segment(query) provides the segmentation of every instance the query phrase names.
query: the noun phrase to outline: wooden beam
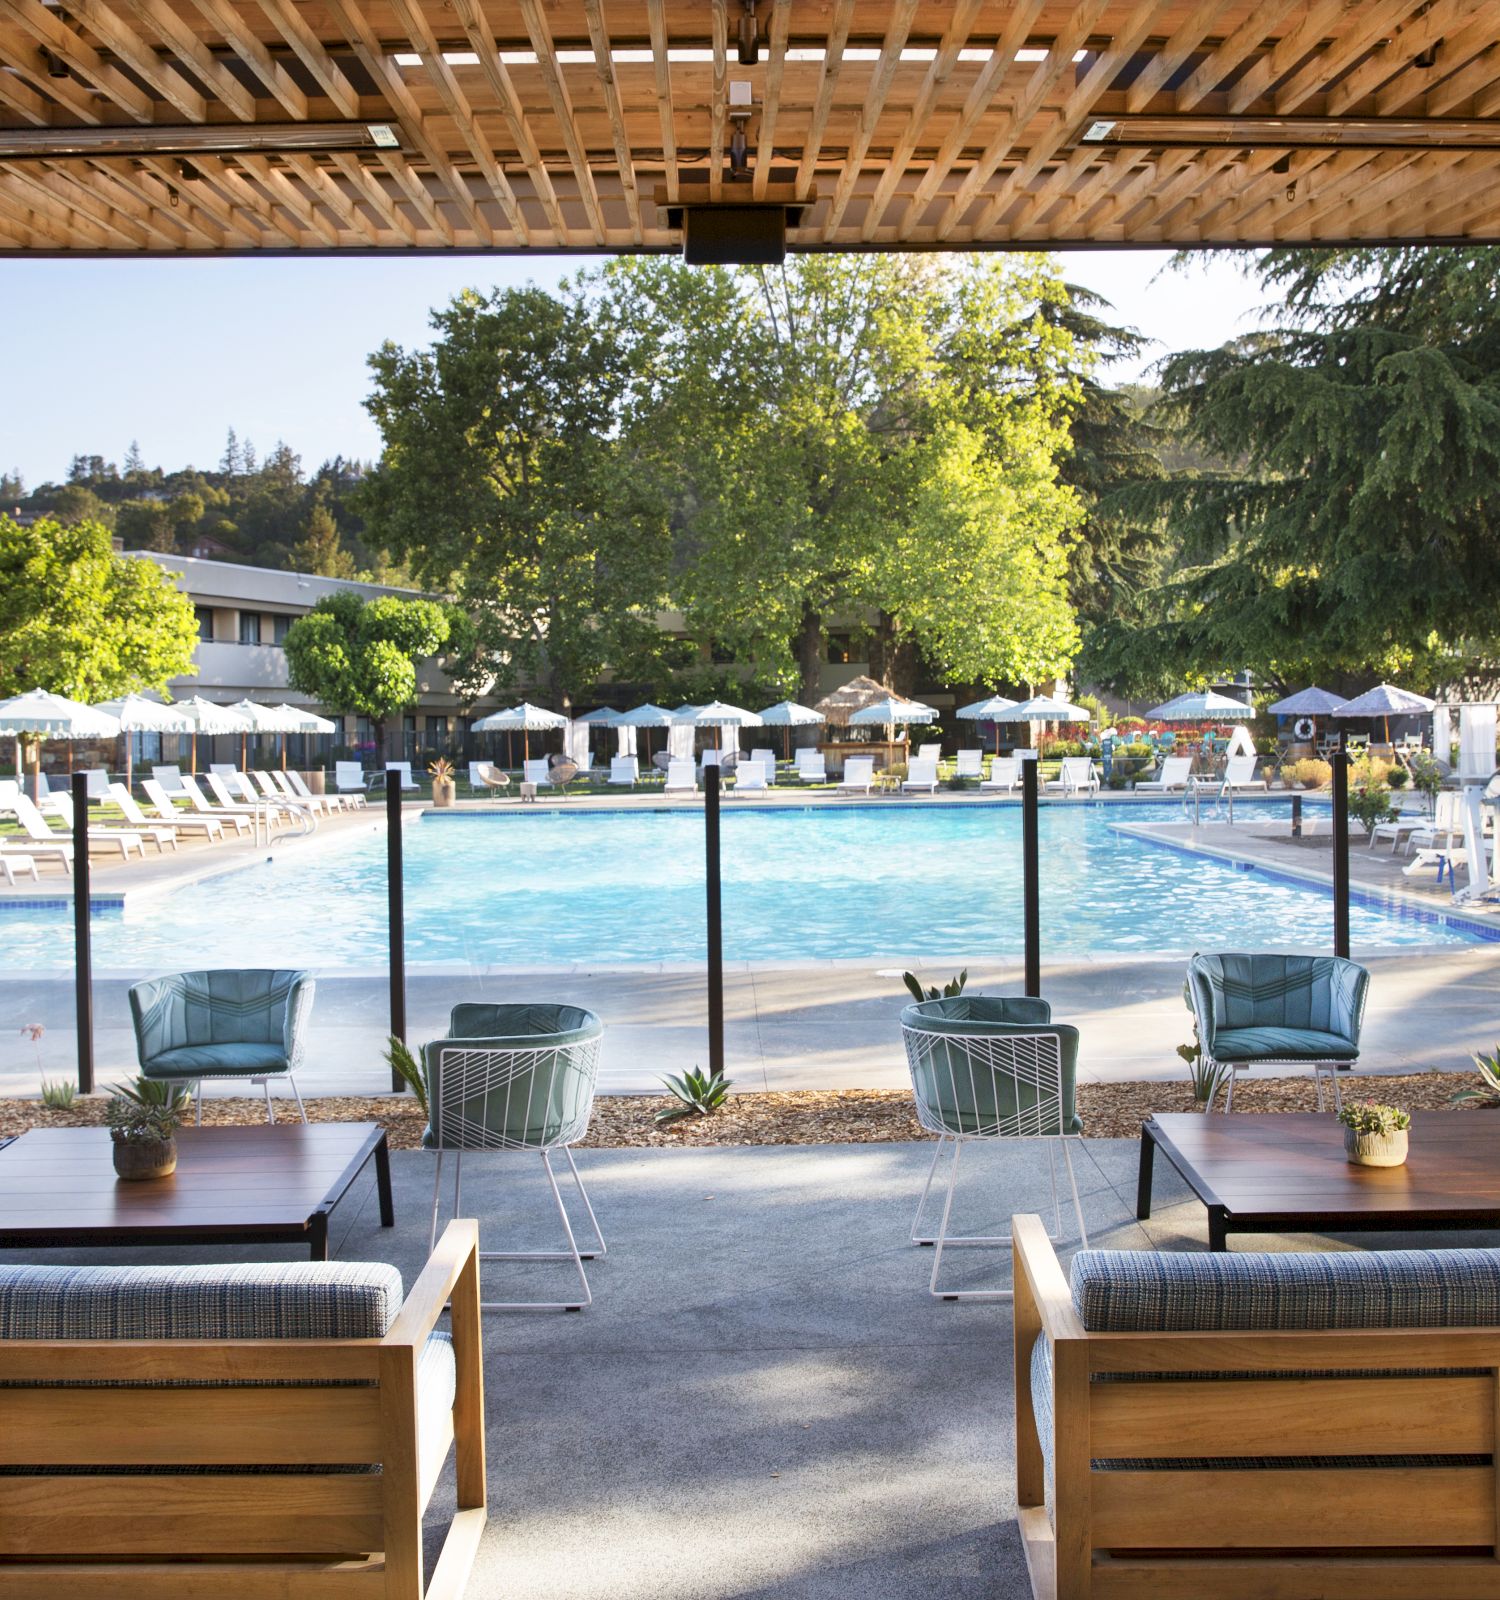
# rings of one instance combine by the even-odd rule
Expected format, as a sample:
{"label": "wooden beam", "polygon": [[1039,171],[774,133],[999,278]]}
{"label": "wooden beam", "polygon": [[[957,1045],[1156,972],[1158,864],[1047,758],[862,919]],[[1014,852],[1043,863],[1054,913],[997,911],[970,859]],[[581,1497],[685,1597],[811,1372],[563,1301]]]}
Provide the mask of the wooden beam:
{"label": "wooden beam", "polygon": [[[1379,42],[1371,58],[1354,69],[1330,90],[1322,111],[1330,117],[1345,114],[1397,75],[1410,74],[1418,85],[1417,94],[1422,93],[1422,78],[1431,78],[1431,73],[1413,67],[1414,57],[1439,45],[1447,33],[1461,27],[1474,12],[1476,0],[1434,0],[1431,9],[1397,27],[1388,41]],[[1495,17],[1487,18],[1488,42],[1494,42],[1496,29]]]}
{"label": "wooden beam", "polygon": [[77,240],[66,221],[58,221],[39,209],[23,196],[12,194],[6,186],[5,175],[0,172],[0,217],[9,223],[11,234],[26,249],[46,248],[77,249]]}
{"label": "wooden beam", "polygon": [[819,84],[796,178],[796,189],[805,194],[811,185],[833,103],[833,99],[854,14],[855,0],[835,0],[835,7],[821,64]]}
{"label": "wooden beam", "polygon": [[161,0],[122,0],[124,4],[147,26],[212,93],[216,100],[242,121],[253,122],[257,118],[256,98],[204,43],[198,31]]}
{"label": "wooden beam", "polygon": [[753,179],[753,194],[755,199],[764,201],[774,158],[774,134],[779,113],[792,9],[791,0],[786,0],[772,10],[760,122]]}
{"label": "wooden beam", "polygon": [[595,68],[603,94],[614,148],[616,163],[630,227],[632,242],[639,245],[643,238],[639,193],[629,140],[624,119],[618,82],[612,56],[609,32],[605,22],[602,0],[583,0],[584,11],[595,60]]}
{"label": "wooden beam", "polygon": [[30,162],[13,165],[7,174],[12,190],[26,194],[38,210],[58,216],[58,220],[71,223],[88,233],[105,248],[117,248],[112,238],[133,249],[145,248],[149,243],[147,233],[134,219],[120,214],[108,203],[43,163]]}
{"label": "wooden beam", "polygon": [[159,196],[148,187],[148,175],[127,158],[97,158],[87,165],[91,185],[104,199],[112,196],[119,210],[137,218],[146,229],[156,235],[164,247],[177,250],[224,248],[225,232],[195,204],[186,184],[176,184],[177,204],[172,206],[170,194],[164,189]]}
{"label": "wooden beam", "polygon": [[518,0],[519,9],[538,61],[539,68],[588,220],[596,239],[602,243],[606,230],[597,190],[588,155],[581,141],[571,100],[559,69],[549,24],[538,0]]}
{"label": "wooden beam", "polygon": [[58,13],[36,0],[0,0],[0,19],[8,18],[16,23],[39,44],[46,46],[65,61],[79,77],[99,90],[135,121],[147,124],[155,119],[155,109],[151,97],[110,64],[63,22]]}
{"label": "wooden beam", "polygon": [[366,167],[354,153],[346,151],[331,152],[332,162],[353,188],[357,189],[365,202],[391,232],[397,234],[409,245],[417,244],[417,231],[372,170]]}
{"label": "wooden beam", "polygon": [[1065,194],[1071,192],[1075,183],[1089,166],[1108,157],[1096,146],[1080,145],[1063,161],[1059,162],[1050,175],[1040,179],[1036,187],[1027,195],[1012,197],[1022,199],[1022,208],[1007,226],[1007,233],[1016,237],[1042,215]]}
{"label": "wooden beam", "polygon": [[709,189],[710,199],[722,199],[728,88],[727,55],[728,28],[726,0],[710,0],[711,43],[712,53],[710,107]]}
{"label": "wooden beam", "polygon": [[306,229],[321,236],[326,243],[335,247],[340,243],[336,225],[321,214],[313,198],[305,189],[264,155],[247,154],[237,157],[239,164],[275,205],[279,204]]}
{"label": "wooden beam", "polygon": [[569,230],[565,215],[526,114],[521,97],[495,46],[495,32],[485,12],[483,0],[453,0],[455,12],[495,96],[538,200],[553,230],[558,245],[567,243]]}
{"label": "wooden beam", "polygon": [[343,117],[353,120],[359,118],[359,98],[352,84],[310,27],[287,0],[256,0],[262,11],[306,69],[319,84]]}
{"label": "wooden beam", "polygon": [[226,0],[194,0],[195,5],[205,18],[223,37],[234,52],[257,76],[268,91],[294,120],[308,120],[307,98],[281,63],[245,23],[240,13]]}
{"label": "wooden beam", "polygon": [[926,135],[928,123],[980,13],[982,0],[957,0],[954,12],[935,58],[931,63],[901,133],[886,163],[886,167],[866,208],[861,237],[866,243],[873,238],[897,185],[905,175],[917,144]]}
{"label": "wooden beam", "polygon": [[1300,21],[1273,48],[1256,59],[1227,95],[1224,110],[1236,115],[1253,105],[1281,78],[1325,39],[1347,13],[1346,0],[1315,0],[1302,13]]}
{"label": "wooden beam", "polygon": [[49,127],[54,123],[54,103],[31,87],[16,72],[28,70],[9,59],[4,39],[0,37],[0,65],[16,66],[18,71],[0,71],[0,105],[7,105],[24,120],[34,126]]}
{"label": "wooden beam", "polygon": [[[1430,117],[1469,109],[1471,101],[1474,116],[1494,116],[1498,101],[1484,98],[1500,74],[1500,41],[1495,38],[1495,23],[1488,19],[1447,36],[1439,50],[1438,63],[1430,72],[1414,68],[1391,80],[1375,98],[1376,115],[1393,115],[1409,109]],[[1451,74],[1429,88],[1428,81],[1444,72],[1446,63]]]}
{"label": "wooden beam", "polygon": [[1324,91],[1343,74],[1356,65],[1391,32],[1392,16],[1388,10],[1378,7],[1345,9],[1344,18],[1346,25],[1323,50],[1318,51],[1275,90],[1274,105],[1277,115],[1292,115],[1305,105],[1311,97]]}
{"label": "wooden beam", "polygon": [[347,231],[371,245],[379,245],[377,226],[358,210],[357,199],[363,197],[347,195],[339,186],[333,175],[323,169],[312,155],[306,153],[288,154],[286,159],[310,197],[321,202],[325,209],[332,213]]}
{"label": "wooden beam", "polygon": [[250,179],[250,173],[240,165],[241,158],[236,157],[234,166],[226,159],[210,164],[195,160],[195,165],[210,175],[212,180],[229,199],[236,210],[248,210],[298,249],[305,248],[308,242],[303,232],[284,214],[285,208],[275,203],[268,203],[268,197]]}
{"label": "wooden beam", "polygon": [[458,242],[455,231],[419,174],[399,153],[387,150],[379,150],[376,158],[385,168],[413,208],[445,245],[452,246]]}
{"label": "wooden beam", "polygon": [[[1263,44],[1289,16],[1299,12],[1306,0],[1267,0],[1262,4],[1254,5],[1241,23],[1224,38],[1175,93],[1175,107],[1180,113],[1193,110]],[[1126,95],[1128,109],[1139,109]]]}
{"label": "wooden beam", "polygon": [[1205,38],[1225,10],[1229,0],[1199,0],[1193,9],[1162,46],[1156,50],[1126,91],[1126,106],[1129,111],[1138,112],[1144,109],[1153,97],[1187,62],[1202,46]]}
{"label": "wooden beam", "polygon": [[[663,0],[647,0],[647,12],[653,58],[653,67],[664,160],[664,178],[668,199],[675,202],[679,197],[679,176],[669,54],[669,40]],[[777,9],[790,11],[789,0],[787,6]]]}
{"label": "wooden beam", "polygon": [[89,29],[110,51],[190,122],[203,123],[208,120],[208,101],[179,71],[176,64],[163,58],[156,49],[132,29],[118,12],[96,0],[69,0],[69,12]]}
{"label": "wooden beam", "polygon": [[1008,14],[1006,28],[970,92],[956,124],[950,131],[907,205],[897,234],[903,242],[913,236],[927,207],[940,190],[959,159],[973,130],[992,105],[996,90],[1014,60],[1041,8],[1041,0],[1019,0]]}
{"label": "wooden beam", "polygon": [[192,165],[202,176],[197,180],[185,180],[169,163],[168,158],[146,157],[141,159],[143,174],[154,178],[165,196],[170,187],[189,190],[193,207],[210,217],[223,231],[227,243],[257,248],[263,245],[271,230],[257,216],[229,201],[215,183],[211,162],[197,159]]}

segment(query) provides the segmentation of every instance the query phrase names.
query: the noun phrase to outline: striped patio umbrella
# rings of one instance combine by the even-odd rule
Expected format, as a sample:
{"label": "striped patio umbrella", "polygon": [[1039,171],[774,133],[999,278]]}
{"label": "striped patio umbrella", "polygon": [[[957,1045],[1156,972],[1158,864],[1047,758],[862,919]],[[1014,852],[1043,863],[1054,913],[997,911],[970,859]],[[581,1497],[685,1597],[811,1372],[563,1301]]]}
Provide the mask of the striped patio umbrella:
{"label": "striped patio umbrella", "polygon": [[[650,703],[646,703],[619,714],[616,725],[639,729],[670,729],[678,720],[677,714],[660,706]],[[650,760],[649,736],[647,742],[647,764]]]}
{"label": "striped patio umbrella", "polygon": [[192,733],[194,726],[192,719],[177,708],[139,694],[130,695],[97,704],[94,709],[116,717],[125,738],[125,783],[128,790],[133,784],[133,740],[130,736],[137,732],[164,734]]}
{"label": "striped patio umbrella", "polygon": [[786,757],[790,760],[790,739],[792,727],[822,724],[825,720],[823,713],[787,699],[763,710],[759,714],[762,723],[767,726],[782,726],[785,730],[785,741]]}
{"label": "striped patio umbrella", "polygon": [[918,702],[897,699],[889,695],[852,713],[848,719],[850,725],[862,725],[883,724],[887,729],[888,742],[894,743],[894,729],[898,725],[935,722],[939,714],[935,709]]}
{"label": "striped patio umbrella", "polygon": [[998,756],[1000,745],[1000,724],[1010,719],[1007,714],[1012,712],[1018,703],[1003,696],[994,695],[956,710],[955,716],[960,719],[978,722],[988,720],[995,724],[995,752]]}
{"label": "striped patio umbrella", "polygon": [[21,766],[18,747],[25,740],[31,741],[33,781],[40,771],[40,744],[47,739],[74,741],[117,737],[121,731],[119,719],[113,715],[48,691],[37,689],[0,703],[0,731],[14,734],[18,744],[17,773],[19,778]]}
{"label": "striped patio umbrella", "polygon": [[529,732],[534,731],[545,731],[567,727],[569,719],[560,714],[527,702],[491,714],[472,724],[473,731],[485,732],[500,731],[511,733],[518,731],[523,732],[523,760],[529,759]]}

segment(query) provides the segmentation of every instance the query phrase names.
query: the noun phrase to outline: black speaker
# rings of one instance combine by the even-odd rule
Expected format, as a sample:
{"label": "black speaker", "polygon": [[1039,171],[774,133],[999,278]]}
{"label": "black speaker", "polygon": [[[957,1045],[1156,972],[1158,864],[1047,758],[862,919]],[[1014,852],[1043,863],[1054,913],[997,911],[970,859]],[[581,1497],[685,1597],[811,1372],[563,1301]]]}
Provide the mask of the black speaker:
{"label": "black speaker", "polygon": [[787,210],[781,205],[739,205],[724,203],[682,207],[683,257],[688,264],[713,265],[781,264],[786,254]]}

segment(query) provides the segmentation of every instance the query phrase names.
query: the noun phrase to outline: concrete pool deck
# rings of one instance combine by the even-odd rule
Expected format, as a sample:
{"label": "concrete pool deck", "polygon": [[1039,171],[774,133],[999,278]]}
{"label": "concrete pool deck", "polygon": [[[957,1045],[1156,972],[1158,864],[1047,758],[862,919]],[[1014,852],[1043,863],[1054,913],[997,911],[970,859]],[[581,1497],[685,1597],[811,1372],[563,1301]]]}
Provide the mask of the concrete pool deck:
{"label": "concrete pool deck", "polygon": [[[898,966],[864,959],[726,964],[726,1045],[729,1075],[741,1089],[902,1088],[908,1080],[896,1021],[905,997]],[[413,1043],[442,1035],[453,1003],[476,998],[566,1000],[598,1011],[607,1027],[601,1082],[604,1093],[652,1092],[665,1074],[707,1062],[705,978],[702,964],[615,965],[603,949],[598,962],[557,968],[412,967],[408,982],[408,1034]],[[1500,947],[1479,945],[1418,948],[1365,957],[1373,975],[1362,1064],[1370,1071],[1468,1070],[1472,1054],[1500,1043]],[[1081,1028],[1080,1072],[1085,1081],[1179,1078],[1185,1070],[1173,1051],[1192,1036],[1181,995],[1183,958],[1107,954],[1051,960],[1043,949],[1043,990],[1058,1017]],[[383,970],[320,972],[304,1094],[381,1093],[390,1081],[383,1062],[388,990]],[[75,1071],[74,994],[70,972],[0,969],[0,1095],[36,1094],[40,1075],[65,1079]],[[1281,807],[1280,826],[1129,822],[1130,796],[1109,798],[1122,812],[1117,827],[1162,847],[1198,853],[1327,887],[1332,860],[1314,837],[1294,845]],[[95,860],[94,897],[164,893],[185,882],[254,863],[266,847],[222,844],[126,864]],[[96,970],[95,1021],[99,1080],[110,1082],[135,1070],[126,990],[144,971]],[[1454,913],[1449,890],[1400,876],[1401,860],[1356,844],[1350,855],[1355,890],[1399,899],[1431,916]],[[350,816],[325,820],[316,835],[277,844],[278,855],[338,849],[386,825],[378,805]],[[1020,959],[975,957],[968,961],[971,986],[991,992],[1021,992]],[[55,902],[71,894],[70,879],[45,870],[43,896]],[[928,983],[942,983],[961,962],[913,963]],[[995,804],[990,797],[947,793],[907,804]],[[562,802],[599,809],[627,809],[628,797],[613,795]],[[1500,906],[1467,909],[1465,917],[1500,928]],[[789,790],[786,804],[858,804]],[[46,1028],[39,1052],[20,1032],[35,1022]],[[35,887],[18,886],[5,899],[36,899]],[[661,809],[662,797],[646,793],[637,802]],[[403,813],[408,824],[425,808],[413,803]],[[515,802],[475,810],[520,810]]]}

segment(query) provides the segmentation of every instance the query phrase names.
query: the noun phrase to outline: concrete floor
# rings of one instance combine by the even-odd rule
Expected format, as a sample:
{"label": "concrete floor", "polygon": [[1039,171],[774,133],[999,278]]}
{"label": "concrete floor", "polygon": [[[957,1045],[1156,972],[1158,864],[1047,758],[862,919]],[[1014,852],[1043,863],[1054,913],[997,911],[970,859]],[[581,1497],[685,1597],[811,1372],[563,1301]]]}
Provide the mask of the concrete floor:
{"label": "concrete floor", "polygon": [[[1004,1303],[943,1303],[925,1292],[931,1254],[907,1243],[910,1214],[931,1149],[929,1144],[589,1152],[580,1158],[611,1249],[591,1270],[595,1301],[583,1314],[490,1314],[485,1321],[490,1515],[470,1596],[528,1600],[1017,1600],[1027,1592],[1014,1518],[1010,1307]],[[1135,1141],[1088,1141],[1074,1151],[1092,1245],[1205,1249],[1203,1210],[1158,1162],[1156,1215],[1144,1227],[1133,1220]],[[433,1158],[413,1151],[393,1156],[397,1229],[380,1230],[368,1185],[335,1214],[333,1235],[340,1258],[394,1260],[409,1286],[425,1254]],[[471,1157],[464,1174],[464,1198],[489,1248],[545,1244],[548,1204],[535,1157]],[[1045,1151],[1028,1145],[976,1149],[967,1157],[956,1226],[998,1232],[1014,1210],[1045,1210],[1049,1196]],[[553,1293],[565,1266],[486,1266],[487,1293]],[[967,1251],[954,1264],[975,1284],[1005,1280],[1004,1252]],[[1496,1242],[1457,1235],[1384,1237],[1383,1245]],[[166,1251],[121,1251],[73,1255],[72,1259],[161,1261]],[[1358,1241],[1269,1239],[1256,1247],[1346,1248]],[[229,1260],[233,1251],[172,1251],[170,1259]],[[444,1482],[429,1531],[452,1502]]]}

